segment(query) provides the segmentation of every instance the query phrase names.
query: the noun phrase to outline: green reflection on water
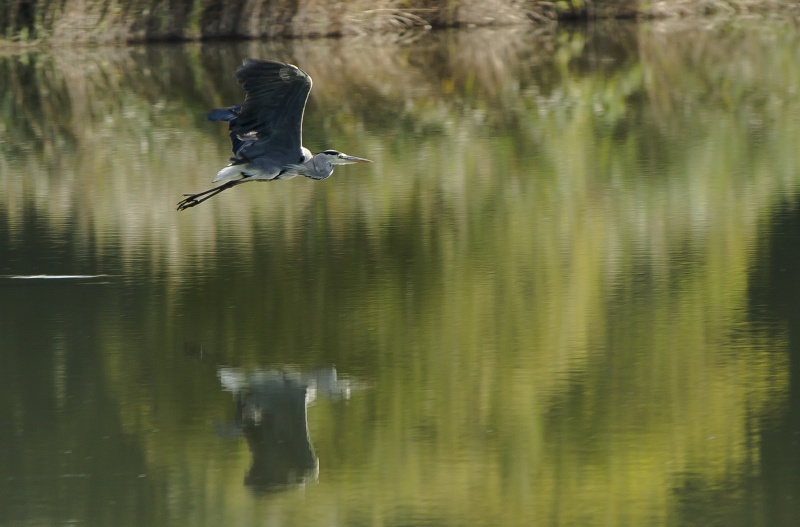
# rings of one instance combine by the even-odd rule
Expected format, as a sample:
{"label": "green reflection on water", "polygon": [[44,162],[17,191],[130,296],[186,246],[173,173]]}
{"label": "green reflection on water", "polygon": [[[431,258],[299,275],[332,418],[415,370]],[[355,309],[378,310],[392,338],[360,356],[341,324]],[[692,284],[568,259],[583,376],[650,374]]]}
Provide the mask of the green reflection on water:
{"label": "green reflection on water", "polygon": [[[12,424],[0,437],[12,473],[2,488],[13,504],[8,521],[75,519],[95,525],[114,517],[130,524],[259,524],[278,517],[282,524],[413,525],[674,525],[702,517],[685,504],[710,502],[729,525],[748,525],[767,498],[745,487],[759,472],[758,427],[784,407],[788,383],[786,337],[780,323],[753,320],[748,313],[748,281],[776,201],[794,197],[798,160],[796,129],[800,118],[800,37],[779,25],[672,33],[646,25],[563,32],[544,38],[513,32],[437,33],[403,45],[340,41],[127,48],[5,57],[0,61],[5,139],[0,145],[2,274],[109,274],[109,284],[2,285],[2,418]],[[374,166],[340,170],[327,182],[293,181],[236,188],[191,211],[174,212],[181,193],[205,188],[228,155],[224,128],[202,120],[206,109],[237,102],[241,95],[230,74],[244,55],[295,61],[316,79],[303,137],[310,149],[334,148],[375,160]],[[310,433],[321,467],[318,485],[256,498],[242,484],[251,459],[243,442],[214,435],[215,424],[230,418],[232,402],[215,377],[219,364],[252,368],[288,364],[307,369],[327,362],[370,386],[347,402],[320,400],[309,410]],[[110,495],[94,501],[91,489],[63,483],[63,475],[78,474]],[[119,459],[120,469],[82,459]]]}

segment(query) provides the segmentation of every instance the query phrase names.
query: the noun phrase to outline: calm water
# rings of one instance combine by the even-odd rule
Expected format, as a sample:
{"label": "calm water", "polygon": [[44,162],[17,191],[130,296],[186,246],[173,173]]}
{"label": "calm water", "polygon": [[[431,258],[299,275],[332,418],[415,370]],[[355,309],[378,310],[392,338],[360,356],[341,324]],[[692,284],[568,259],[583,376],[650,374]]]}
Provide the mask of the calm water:
{"label": "calm water", "polygon": [[[789,25],[742,25],[666,31],[656,25],[564,29],[538,37],[525,30],[434,33],[399,42],[364,39],[65,50],[0,56],[0,525],[383,526],[795,526],[800,524],[800,214],[800,33]],[[315,151],[330,147],[375,160],[373,165],[342,167],[326,182],[296,180],[235,188],[185,213],[174,211],[181,194],[205,189],[229,155],[225,127],[203,120],[208,108],[236,103],[242,95],[231,73],[244,56],[285,59],[304,67],[316,80],[306,115],[304,144]]]}

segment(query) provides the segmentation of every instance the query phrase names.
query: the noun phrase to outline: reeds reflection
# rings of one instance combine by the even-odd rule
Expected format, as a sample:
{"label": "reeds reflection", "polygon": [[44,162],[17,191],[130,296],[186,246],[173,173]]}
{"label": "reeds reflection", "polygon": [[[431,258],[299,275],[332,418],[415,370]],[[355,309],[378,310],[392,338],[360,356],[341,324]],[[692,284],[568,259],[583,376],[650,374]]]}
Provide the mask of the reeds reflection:
{"label": "reeds reflection", "polygon": [[[779,321],[751,317],[747,285],[776,202],[795,197],[800,160],[793,129],[800,115],[797,67],[788,66],[800,53],[800,38],[791,28],[688,34],[686,44],[662,45],[664,36],[641,25],[607,34],[563,31],[541,40],[514,32],[433,33],[405,46],[381,46],[368,40],[153,47],[6,57],[0,66],[9,139],[0,146],[2,257],[7,274],[105,274],[122,277],[110,289],[93,293],[86,317],[106,395],[113,400],[123,429],[173,498],[166,506],[174,516],[209,523],[268,508],[306,526],[334,516],[347,524],[528,525],[671,525],[691,488],[740,489],[724,514],[742,526],[740,512],[764,497],[742,483],[759,475],[758,427],[783,407],[788,384],[786,332]],[[319,404],[308,418],[316,454],[327,464],[310,500],[285,495],[267,503],[241,502],[241,476],[249,467],[247,452],[211,458],[191,428],[149,433],[161,423],[220,407],[203,388],[216,379],[189,380],[171,351],[189,337],[215,353],[216,364],[333,364],[376,386],[343,405]],[[232,190],[203,207],[177,215],[173,206],[181,192],[205,186],[229,153],[224,130],[201,119],[207,109],[240,100],[231,73],[243,56],[267,56],[298,63],[316,79],[303,133],[306,146],[358,152],[376,161],[370,173],[338,174],[324,183],[293,181]],[[31,293],[16,289],[0,320],[57,319],[80,325],[61,296],[38,313]],[[0,383],[12,394],[24,393],[28,383],[7,374]],[[4,333],[11,349],[25,349],[16,325]],[[79,353],[78,346],[60,336],[59,356]],[[8,395],[17,415],[27,415],[25,397]],[[721,60],[716,45],[735,58],[738,67]],[[214,489],[214,499],[198,499],[200,489]],[[675,89],[713,85],[719,90]]]}

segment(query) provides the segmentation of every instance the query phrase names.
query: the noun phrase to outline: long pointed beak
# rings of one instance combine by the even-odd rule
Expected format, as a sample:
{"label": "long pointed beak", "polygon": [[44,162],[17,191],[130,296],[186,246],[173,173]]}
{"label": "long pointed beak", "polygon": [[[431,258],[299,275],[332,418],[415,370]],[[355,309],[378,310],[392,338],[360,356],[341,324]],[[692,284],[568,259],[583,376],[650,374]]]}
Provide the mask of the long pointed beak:
{"label": "long pointed beak", "polygon": [[342,161],[344,161],[352,163],[372,163],[372,161],[368,159],[351,156],[344,154],[340,154],[339,157]]}

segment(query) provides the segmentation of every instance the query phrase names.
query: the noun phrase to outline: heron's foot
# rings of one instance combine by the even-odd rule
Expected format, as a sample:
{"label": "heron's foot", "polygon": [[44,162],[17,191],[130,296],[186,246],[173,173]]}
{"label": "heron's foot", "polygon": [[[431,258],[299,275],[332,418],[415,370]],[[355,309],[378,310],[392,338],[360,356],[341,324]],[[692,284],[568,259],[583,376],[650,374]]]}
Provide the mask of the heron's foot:
{"label": "heron's foot", "polygon": [[243,181],[240,180],[236,180],[232,181],[229,181],[218,186],[196,194],[183,194],[184,198],[177,205],[177,210],[180,211],[193,207],[215,196],[221,192],[227,189],[237,185]]}
{"label": "heron's foot", "polygon": [[204,193],[200,193],[198,194],[183,194],[184,199],[177,203],[177,211],[181,211],[199,204],[205,201],[196,199]]}

